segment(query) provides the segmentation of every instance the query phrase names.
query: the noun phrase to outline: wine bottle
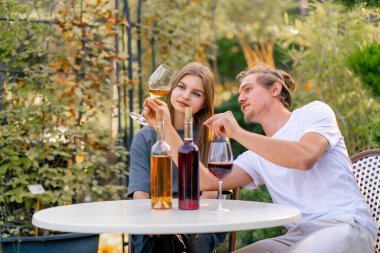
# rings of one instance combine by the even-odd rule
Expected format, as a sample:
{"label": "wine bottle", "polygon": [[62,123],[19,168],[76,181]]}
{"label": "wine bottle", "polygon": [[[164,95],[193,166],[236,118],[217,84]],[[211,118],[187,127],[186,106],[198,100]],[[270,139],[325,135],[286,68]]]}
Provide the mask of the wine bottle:
{"label": "wine bottle", "polygon": [[152,146],[151,153],[151,205],[152,209],[170,209],[172,206],[172,164],[171,159],[170,146],[165,142],[164,138],[165,134],[164,129],[164,124],[162,111],[157,111],[157,142]]}
{"label": "wine bottle", "polygon": [[192,117],[192,107],[185,107],[184,134],[184,144],[179,148],[178,153],[178,201],[179,209],[188,210],[194,210],[199,209],[199,197],[200,193],[199,176],[199,154],[198,147],[194,144],[193,140]]}

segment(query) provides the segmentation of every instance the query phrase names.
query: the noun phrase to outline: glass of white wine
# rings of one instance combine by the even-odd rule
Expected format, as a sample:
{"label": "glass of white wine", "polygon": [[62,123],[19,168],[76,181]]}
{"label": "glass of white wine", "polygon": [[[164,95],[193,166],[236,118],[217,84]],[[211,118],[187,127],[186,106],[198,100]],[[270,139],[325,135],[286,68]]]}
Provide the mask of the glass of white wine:
{"label": "glass of white wine", "polygon": [[[171,67],[165,64],[161,64],[153,73],[148,80],[148,91],[150,95],[150,97],[155,98],[160,98],[165,96],[169,93],[171,85],[171,79],[174,75],[175,74],[175,70]],[[149,124],[147,120],[144,116],[144,110],[141,114],[133,112],[130,112],[130,117],[134,120],[138,122],[143,125],[147,125]]]}

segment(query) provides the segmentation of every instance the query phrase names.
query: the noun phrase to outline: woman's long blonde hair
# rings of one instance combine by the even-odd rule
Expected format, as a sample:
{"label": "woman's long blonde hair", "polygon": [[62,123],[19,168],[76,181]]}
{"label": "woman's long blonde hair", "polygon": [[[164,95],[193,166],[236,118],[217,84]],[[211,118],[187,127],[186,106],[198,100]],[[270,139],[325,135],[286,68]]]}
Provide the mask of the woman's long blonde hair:
{"label": "woman's long blonde hair", "polygon": [[189,75],[197,76],[201,78],[203,82],[204,89],[205,101],[204,107],[197,112],[194,116],[193,125],[198,127],[198,134],[195,142],[198,147],[200,151],[200,161],[205,165],[207,165],[207,159],[210,146],[210,143],[212,139],[212,131],[209,130],[209,128],[203,125],[203,122],[214,114],[213,102],[214,100],[214,78],[213,74],[209,68],[199,63],[193,62],[183,67],[180,71],[177,72],[172,81],[172,85],[170,91],[168,95],[168,102],[167,102],[171,117],[172,123],[174,125],[174,109],[170,102],[170,99],[173,89],[176,88],[179,82],[184,76]]}

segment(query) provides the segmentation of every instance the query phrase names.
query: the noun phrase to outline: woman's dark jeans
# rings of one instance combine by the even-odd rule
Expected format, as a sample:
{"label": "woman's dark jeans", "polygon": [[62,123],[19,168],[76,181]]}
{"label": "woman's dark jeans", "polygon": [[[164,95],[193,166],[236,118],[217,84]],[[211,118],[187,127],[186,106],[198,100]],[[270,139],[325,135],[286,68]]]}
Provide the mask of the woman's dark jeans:
{"label": "woman's dark jeans", "polygon": [[147,235],[132,235],[132,241],[136,253],[154,253],[158,252],[167,253],[178,253],[182,252],[193,253],[210,253],[218,247],[223,243],[226,237],[226,233],[205,233],[201,234],[192,234],[170,235],[155,235],[151,237]]}

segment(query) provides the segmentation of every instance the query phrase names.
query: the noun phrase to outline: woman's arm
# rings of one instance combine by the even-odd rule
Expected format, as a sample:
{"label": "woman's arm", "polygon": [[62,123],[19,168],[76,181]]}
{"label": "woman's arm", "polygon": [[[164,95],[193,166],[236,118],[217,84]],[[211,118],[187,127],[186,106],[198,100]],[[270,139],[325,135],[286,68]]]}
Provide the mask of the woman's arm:
{"label": "woman's arm", "polygon": [[142,191],[135,191],[133,194],[133,199],[150,199],[150,194]]}
{"label": "woman's arm", "polygon": [[133,139],[130,151],[130,170],[129,179],[128,196],[134,197],[133,199],[145,197],[143,198],[150,198],[149,195],[151,186],[150,177],[150,148],[152,140],[152,134],[154,134],[154,130],[151,128],[143,128],[137,133]]}

